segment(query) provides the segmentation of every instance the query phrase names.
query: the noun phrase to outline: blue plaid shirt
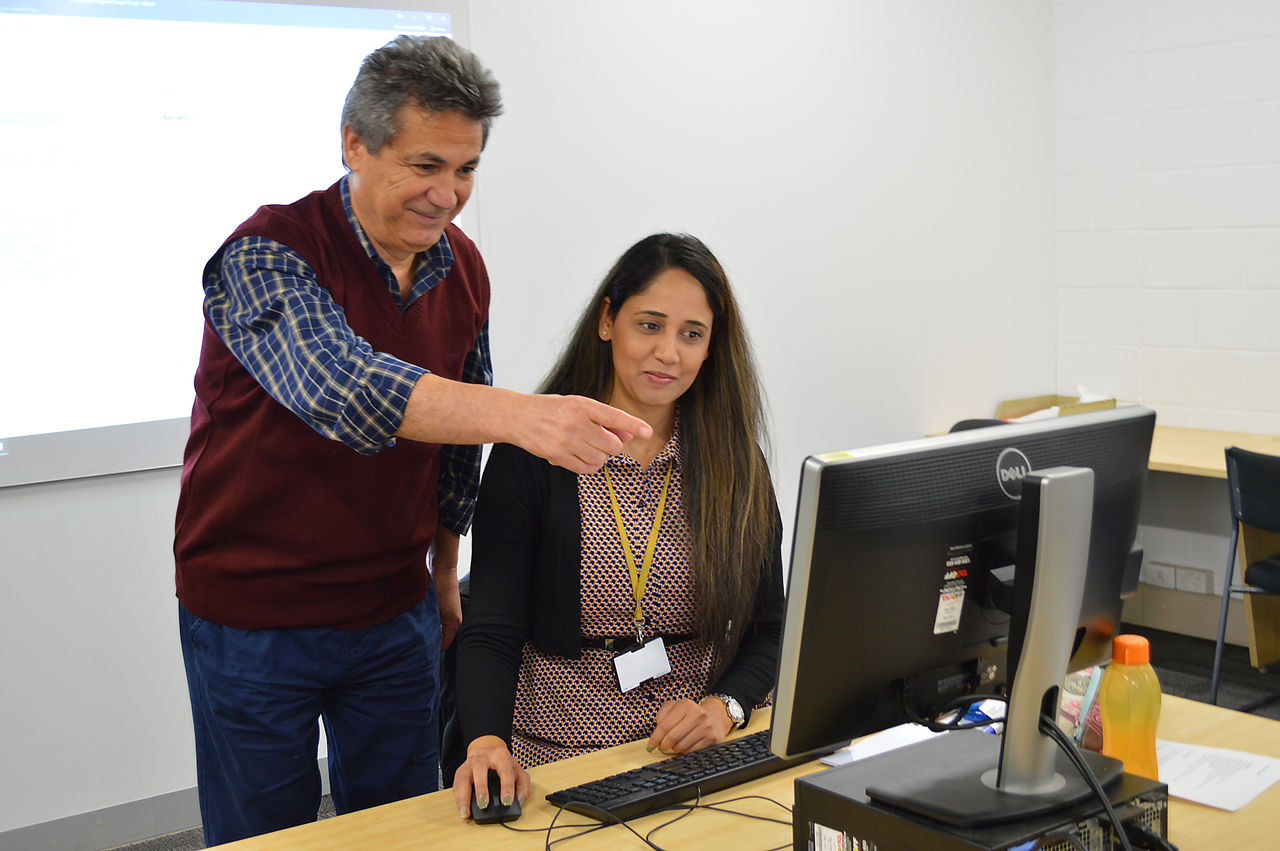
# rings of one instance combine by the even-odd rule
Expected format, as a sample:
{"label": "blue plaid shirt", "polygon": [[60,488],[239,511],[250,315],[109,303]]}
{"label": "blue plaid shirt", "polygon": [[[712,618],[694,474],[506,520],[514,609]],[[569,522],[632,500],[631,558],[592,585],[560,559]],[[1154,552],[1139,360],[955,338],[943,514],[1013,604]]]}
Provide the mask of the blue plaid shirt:
{"label": "blue plaid shirt", "polygon": [[[287,246],[269,239],[251,236],[235,240],[226,247],[218,269],[204,279],[206,313],[223,342],[269,394],[323,436],[340,441],[361,454],[371,454],[394,445],[413,386],[427,370],[377,351],[349,328],[342,311],[302,257]],[[438,490],[440,523],[458,534],[465,534],[471,522],[479,479],[481,447],[446,445],[442,447]],[[410,295],[403,299],[394,273],[378,254],[352,212],[347,178],[342,179],[340,190],[347,219],[402,312],[449,273],[455,259],[446,237],[420,255]],[[476,384],[493,384],[487,321],[464,363],[463,381]]]}

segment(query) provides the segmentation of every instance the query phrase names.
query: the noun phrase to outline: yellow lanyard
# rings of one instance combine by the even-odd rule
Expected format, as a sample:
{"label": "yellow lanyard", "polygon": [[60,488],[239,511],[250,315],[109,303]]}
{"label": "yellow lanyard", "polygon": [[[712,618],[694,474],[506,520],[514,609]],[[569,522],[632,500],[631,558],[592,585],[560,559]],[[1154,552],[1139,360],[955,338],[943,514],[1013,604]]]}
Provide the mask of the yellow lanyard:
{"label": "yellow lanyard", "polygon": [[634,618],[638,642],[643,642],[642,629],[644,618],[642,602],[653,560],[662,517],[674,464],[671,460],[667,470],[642,562],[638,566],[624,525],[622,515],[607,466],[603,470],[611,505],[617,526],[632,587],[635,603]]}

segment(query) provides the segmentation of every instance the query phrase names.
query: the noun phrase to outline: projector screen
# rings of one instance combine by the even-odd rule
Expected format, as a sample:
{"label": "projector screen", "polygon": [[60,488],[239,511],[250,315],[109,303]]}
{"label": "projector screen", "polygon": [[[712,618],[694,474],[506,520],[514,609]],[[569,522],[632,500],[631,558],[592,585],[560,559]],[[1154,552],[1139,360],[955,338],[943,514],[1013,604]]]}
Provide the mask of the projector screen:
{"label": "projector screen", "polygon": [[0,0],[0,187],[0,441],[0,487],[179,465],[193,399],[192,383],[202,331],[202,266],[233,228],[262,204],[290,202],[341,177],[339,113],[362,58],[400,33],[465,36],[465,1],[375,0],[335,2],[239,2],[232,0]]}

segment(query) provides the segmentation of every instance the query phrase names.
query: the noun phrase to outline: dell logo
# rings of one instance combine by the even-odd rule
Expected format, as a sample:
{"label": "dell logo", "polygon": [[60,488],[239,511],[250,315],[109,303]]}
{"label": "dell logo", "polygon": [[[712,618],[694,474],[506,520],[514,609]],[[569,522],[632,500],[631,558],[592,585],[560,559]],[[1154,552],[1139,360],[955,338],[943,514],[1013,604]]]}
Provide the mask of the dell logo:
{"label": "dell logo", "polygon": [[1021,483],[1024,477],[1033,470],[1028,458],[1019,450],[1011,447],[1003,450],[998,457],[996,464],[996,477],[1001,490],[1010,498],[1016,500],[1020,499]]}

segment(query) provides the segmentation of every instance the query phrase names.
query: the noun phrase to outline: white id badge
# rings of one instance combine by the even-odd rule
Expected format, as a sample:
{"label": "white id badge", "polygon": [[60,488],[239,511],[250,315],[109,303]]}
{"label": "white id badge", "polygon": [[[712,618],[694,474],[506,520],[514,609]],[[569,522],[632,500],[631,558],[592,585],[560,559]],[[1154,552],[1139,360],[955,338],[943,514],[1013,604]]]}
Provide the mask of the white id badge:
{"label": "white id badge", "polygon": [[613,661],[620,690],[625,693],[647,681],[670,673],[671,669],[664,642],[661,636],[655,636],[642,644],[615,655]]}

